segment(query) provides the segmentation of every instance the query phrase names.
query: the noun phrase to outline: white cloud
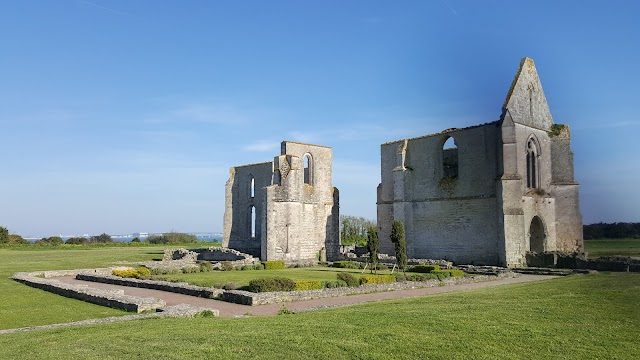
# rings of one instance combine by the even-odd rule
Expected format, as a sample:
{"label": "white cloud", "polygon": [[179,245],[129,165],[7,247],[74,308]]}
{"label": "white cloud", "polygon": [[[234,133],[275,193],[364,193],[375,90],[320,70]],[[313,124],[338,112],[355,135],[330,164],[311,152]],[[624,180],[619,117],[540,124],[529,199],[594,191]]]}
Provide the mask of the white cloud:
{"label": "white cloud", "polygon": [[265,140],[260,140],[245,146],[242,149],[246,151],[263,152],[272,152],[277,151],[281,143],[277,141]]}

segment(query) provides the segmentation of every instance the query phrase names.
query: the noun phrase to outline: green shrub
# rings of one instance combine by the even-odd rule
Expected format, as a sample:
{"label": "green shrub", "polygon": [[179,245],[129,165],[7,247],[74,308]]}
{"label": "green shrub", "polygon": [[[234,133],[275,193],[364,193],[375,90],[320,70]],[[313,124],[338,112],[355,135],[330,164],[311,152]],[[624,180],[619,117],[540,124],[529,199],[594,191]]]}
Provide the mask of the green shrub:
{"label": "green shrub", "polygon": [[250,291],[255,292],[262,292],[285,291],[294,291],[296,284],[292,279],[281,277],[262,277],[260,278],[254,279],[249,282],[249,287]]}
{"label": "green shrub", "polygon": [[396,278],[396,282],[400,282],[408,280],[406,276],[402,274],[396,274],[395,276]]}
{"label": "green shrub", "polygon": [[359,281],[361,285],[368,284],[378,284],[391,283],[396,282],[396,277],[393,275],[365,275],[360,277]]}
{"label": "green shrub", "polygon": [[285,269],[286,267],[284,261],[265,261],[261,263],[263,265],[265,270],[272,270]]}
{"label": "green shrub", "polygon": [[345,272],[341,272],[337,274],[337,279],[346,282],[347,286],[352,287],[356,287],[360,285],[359,279],[357,277],[350,273]]}
{"label": "green shrub", "polygon": [[196,273],[200,272],[200,266],[186,266],[181,269],[182,273],[188,274],[191,273]]}
{"label": "green shrub", "polygon": [[388,266],[384,265],[385,264],[381,264],[377,263],[379,264],[375,264],[375,266],[371,266],[376,270],[387,270],[389,269]]}
{"label": "green shrub", "polygon": [[225,284],[220,287],[225,290],[235,290],[239,288],[241,286],[234,282],[229,282]]}
{"label": "green shrub", "polygon": [[144,267],[138,267],[140,268],[132,269],[128,269],[120,270],[114,269],[112,272],[113,275],[118,276],[124,278],[136,278],[147,277],[151,275],[151,271],[148,268]]}
{"label": "green shrub", "polygon": [[444,270],[434,271],[434,273],[437,273],[448,274],[444,276],[446,277],[464,277],[464,272],[463,270],[455,269],[446,269]]}
{"label": "green shrub", "polygon": [[205,261],[203,261],[199,263],[200,272],[209,272],[213,270],[213,266],[211,262]]}
{"label": "green shrub", "polygon": [[231,271],[235,269],[233,265],[230,261],[223,261],[221,264],[221,270],[224,271]]}
{"label": "green shrub", "polygon": [[447,272],[439,271],[435,271],[430,274],[432,274],[436,275],[438,278],[439,279],[449,278],[451,274]]}
{"label": "green shrub", "polygon": [[409,281],[424,281],[436,279],[440,278],[436,275],[437,274],[432,273],[415,273],[411,274],[406,274],[406,280]]}
{"label": "green shrub", "polygon": [[337,261],[332,264],[332,267],[339,268],[357,269],[361,268],[360,264],[356,262],[350,261]]}
{"label": "green shrub", "polygon": [[254,265],[254,270],[264,270],[265,268],[263,264],[261,263],[259,263]]}
{"label": "green shrub", "polygon": [[316,290],[321,289],[324,287],[322,282],[319,280],[296,280],[295,283],[295,290]]}
{"label": "green shrub", "polygon": [[342,280],[327,280],[322,283],[324,288],[337,288],[346,287],[348,286],[346,282]]}
{"label": "green shrub", "polygon": [[437,271],[441,269],[440,268],[439,265],[417,265],[408,269],[407,271],[411,272],[424,273],[429,273],[433,271]]}

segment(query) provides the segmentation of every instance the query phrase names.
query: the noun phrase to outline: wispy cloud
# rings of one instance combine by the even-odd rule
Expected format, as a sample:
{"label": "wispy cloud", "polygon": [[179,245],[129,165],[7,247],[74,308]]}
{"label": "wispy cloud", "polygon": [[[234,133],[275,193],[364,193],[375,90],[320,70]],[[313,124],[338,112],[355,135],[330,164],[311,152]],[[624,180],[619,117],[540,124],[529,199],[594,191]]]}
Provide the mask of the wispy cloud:
{"label": "wispy cloud", "polygon": [[157,113],[146,117],[144,121],[150,124],[184,122],[216,124],[225,124],[229,125],[236,124],[244,124],[250,121],[249,116],[236,108],[232,106],[221,104],[187,104],[161,113]]}
{"label": "wispy cloud", "polygon": [[116,10],[112,8],[101,5],[95,2],[92,2],[84,0],[77,0],[77,3],[85,4],[86,5],[99,9],[119,15],[126,16],[134,16],[130,13],[129,13],[122,11]]}
{"label": "wispy cloud", "polygon": [[272,152],[277,151],[280,145],[279,141],[263,140],[259,140],[255,142],[247,145],[241,148],[246,151],[261,152]]}

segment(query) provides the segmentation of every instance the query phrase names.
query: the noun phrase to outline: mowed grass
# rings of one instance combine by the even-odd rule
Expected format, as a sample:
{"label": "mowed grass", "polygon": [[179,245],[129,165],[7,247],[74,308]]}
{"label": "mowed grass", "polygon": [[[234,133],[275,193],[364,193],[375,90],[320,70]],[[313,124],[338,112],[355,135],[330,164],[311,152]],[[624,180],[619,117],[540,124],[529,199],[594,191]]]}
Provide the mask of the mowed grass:
{"label": "mowed grass", "polygon": [[531,283],[508,285],[485,289],[382,302],[297,314],[271,317],[170,319],[150,319],[121,323],[12,334],[0,336],[0,359],[22,358],[47,359],[75,358],[92,359],[118,359],[125,358],[148,359],[213,358],[236,359],[419,359],[638,359],[640,354],[640,273],[601,273],[593,275],[573,276]]}
{"label": "mowed grass", "polygon": [[9,248],[0,248],[0,329],[5,329],[74,321],[112,316],[125,315],[125,312],[59,296],[45,291],[39,290],[11,280],[10,276],[17,272],[65,269],[90,268],[111,266],[120,261],[149,261],[155,258],[161,258],[165,246],[75,246],[53,247],[32,245]]}
{"label": "mowed grass", "polygon": [[599,257],[602,256],[621,256],[640,257],[640,239],[596,239],[592,240],[584,240],[585,250],[591,258]]}
{"label": "mowed grass", "polygon": [[[318,266],[317,267],[299,268],[290,268],[278,270],[244,270],[222,271],[215,271],[200,273],[162,275],[154,276],[154,279],[163,280],[187,282],[194,285],[207,286],[222,285],[226,283],[232,282],[242,286],[248,285],[250,280],[262,277],[286,277],[295,280],[318,280],[322,281],[329,280],[337,280],[336,273],[343,272],[348,272],[358,276],[362,274],[363,269],[353,269],[333,268]],[[387,275],[391,274],[391,270],[378,270],[376,274]],[[365,270],[364,274],[370,274],[370,270]]]}

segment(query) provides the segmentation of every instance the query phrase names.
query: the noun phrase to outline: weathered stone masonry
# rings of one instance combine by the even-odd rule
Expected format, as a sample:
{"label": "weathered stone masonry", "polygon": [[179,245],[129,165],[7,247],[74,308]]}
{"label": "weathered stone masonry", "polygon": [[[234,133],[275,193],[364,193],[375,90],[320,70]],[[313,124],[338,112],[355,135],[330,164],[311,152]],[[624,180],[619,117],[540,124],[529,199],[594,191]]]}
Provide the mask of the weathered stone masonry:
{"label": "weathered stone masonry", "polygon": [[[573,177],[573,155],[570,148],[570,135],[568,126],[554,124],[534,63],[526,57],[521,63],[503,106],[500,120],[490,123],[463,129],[449,129],[437,134],[385,143],[381,147],[381,183],[378,188],[378,224],[381,242],[381,252],[393,253],[393,244],[389,242],[392,220],[401,220],[405,224],[408,256],[418,258],[443,258],[459,263],[492,264],[519,266],[526,264],[525,254],[529,252],[558,251],[582,251],[582,221],[578,200],[578,184]],[[454,146],[443,146],[451,138],[456,142]]]}
{"label": "weathered stone masonry", "polygon": [[289,262],[314,261],[327,258],[332,259],[338,257],[339,245],[339,197],[338,190],[332,186],[332,148],[322,146],[284,141],[281,144],[281,155],[275,157],[273,162],[233,167],[230,170],[230,177],[226,185],[223,246],[235,249],[259,257],[263,260],[281,260]]}

